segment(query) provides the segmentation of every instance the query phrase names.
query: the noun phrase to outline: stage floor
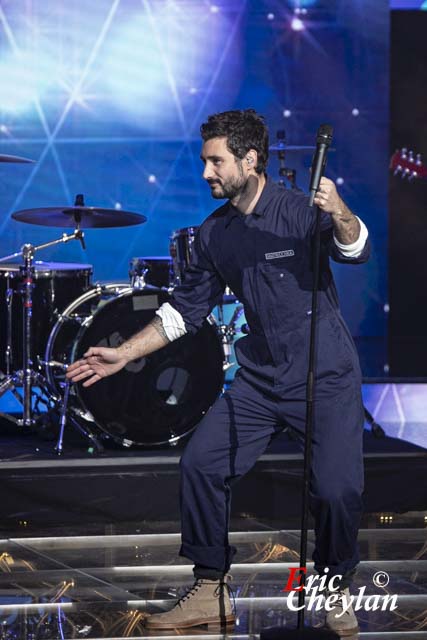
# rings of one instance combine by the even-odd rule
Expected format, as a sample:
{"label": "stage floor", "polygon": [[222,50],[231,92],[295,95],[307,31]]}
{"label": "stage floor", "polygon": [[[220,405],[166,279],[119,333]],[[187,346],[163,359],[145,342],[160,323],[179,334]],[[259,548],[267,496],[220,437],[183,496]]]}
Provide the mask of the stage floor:
{"label": "stage floor", "polygon": [[[0,640],[47,640],[145,638],[144,619],[150,613],[166,609],[192,585],[191,566],[179,555],[179,461],[183,443],[157,451],[109,448],[97,455],[74,429],[67,430],[63,457],[54,452],[55,432],[24,433],[9,422],[0,429],[2,499],[0,505]],[[388,385],[370,385],[366,405],[384,429],[387,437],[377,439],[368,428],[364,432],[366,509],[359,537],[361,562],[351,593],[359,598],[360,638],[386,638],[427,640],[427,456],[427,423],[423,421],[425,385]],[[253,468],[233,489],[231,541],[239,550],[231,572],[237,610],[237,624],[225,635],[235,639],[258,638],[261,628],[280,625],[292,629],[297,622],[285,589],[291,567],[298,567],[302,463],[300,448],[284,433],[273,444]],[[174,634],[185,638],[196,635],[212,639],[225,637],[202,627]],[[323,624],[319,610],[306,613],[307,624]],[[390,610],[391,599],[382,611],[385,596],[397,597],[397,609]],[[311,558],[313,535],[311,531],[308,553]],[[167,631],[162,637],[175,635]]]}
{"label": "stage floor", "polygon": [[[55,536],[10,538],[1,540],[0,575],[0,638],[34,640],[84,638],[145,638],[144,619],[150,613],[165,610],[192,584],[191,565],[177,555],[180,541],[178,523],[170,522],[162,525],[162,532],[144,533],[121,534],[112,526],[105,535],[71,535],[67,527]],[[377,595],[376,610],[366,611],[364,607],[357,612],[362,638],[427,639],[427,598],[426,515],[422,513],[387,516],[376,514],[366,516],[359,536],[361,561],[352,590],[360,606],[365,607],[370,596]],[[232,522],[231,542],[238,547],[237,561],[231,569],[237,614],[236,626],[226,634],[231,638],[256,638],[262,628],[278,625],[291,629],[296,623],[296,614],[289,609],[288,593],[283,591],[289,576],[289,568],[298,566],[299,533],[297,529],[276,530],[267,522],[251,522],[250,530],[238,530],[249,523]],[[165,632],[161,636],[205,636],[211,639],[224,636],[201,627],[181,633]],[[322,625],[321,612],[306,612],[307,624]],[[396,609],[392,611],[383,597],[396,595]],[[310,531],[308,551],[312,550],[313,535]],[[387,586],[377,586],[388,580]]]}

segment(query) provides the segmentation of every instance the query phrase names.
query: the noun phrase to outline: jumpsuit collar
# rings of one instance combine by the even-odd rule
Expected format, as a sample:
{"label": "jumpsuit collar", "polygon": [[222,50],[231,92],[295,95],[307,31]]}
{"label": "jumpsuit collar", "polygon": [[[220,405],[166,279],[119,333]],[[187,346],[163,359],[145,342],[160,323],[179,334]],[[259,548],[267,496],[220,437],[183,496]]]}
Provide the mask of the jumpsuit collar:
{"label": "jumpsuit collar", "polygon": [[266,214],[270,203],[277,191],[277,184],[266,174],[266,182],[253,211],[249,214],[245,214],[239,211],[236,207],[231,204],[231,201],[228,202],[228,208],[226,226],[227,228],[234,217],[240,217],[246,218],[246,216],[264,217]]}

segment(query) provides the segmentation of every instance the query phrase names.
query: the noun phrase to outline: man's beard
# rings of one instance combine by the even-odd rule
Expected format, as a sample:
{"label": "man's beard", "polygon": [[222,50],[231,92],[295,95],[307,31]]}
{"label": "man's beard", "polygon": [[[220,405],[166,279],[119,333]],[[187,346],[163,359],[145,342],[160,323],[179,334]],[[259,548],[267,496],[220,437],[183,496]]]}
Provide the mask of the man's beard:
{"label": "man's beard", "polygon": [[211,194],[214,199],[229,199],[231,200],[237,197],[241,193],[245,186],[246,182],[243,177],[234,177],[225,180],[222,184],[214,180],[209,182],[210,185],[215,185],[215,190],[213,189],[211,190]]}

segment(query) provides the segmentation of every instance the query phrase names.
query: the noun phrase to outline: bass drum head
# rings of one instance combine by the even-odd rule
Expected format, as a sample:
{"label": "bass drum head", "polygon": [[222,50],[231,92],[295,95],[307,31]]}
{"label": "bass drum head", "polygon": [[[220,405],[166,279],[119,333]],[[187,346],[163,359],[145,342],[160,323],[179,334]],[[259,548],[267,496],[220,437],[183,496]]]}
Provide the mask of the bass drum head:
{"label": "bass drum head", "polygon": [[[140,445],[145,446],[173,443],[193,429],[216,399],[221,391],[224,379],[222,345],[214,327],[206,322],[195,336],[188,334],[144,358],[132,362],[115,375],[101,380],[91,387],[85,388],[80,384],[76,385],[79,402],[92,416],[98,427],[122,446]],[[170,300],[169,294],[161,291],[128,290],[106,302],[96,310],[91,323],[79,331],[73,351],[73,360],[80,358],[90,346],[117,346],[142,329],[155,317],[155,312],[161,304]]]}

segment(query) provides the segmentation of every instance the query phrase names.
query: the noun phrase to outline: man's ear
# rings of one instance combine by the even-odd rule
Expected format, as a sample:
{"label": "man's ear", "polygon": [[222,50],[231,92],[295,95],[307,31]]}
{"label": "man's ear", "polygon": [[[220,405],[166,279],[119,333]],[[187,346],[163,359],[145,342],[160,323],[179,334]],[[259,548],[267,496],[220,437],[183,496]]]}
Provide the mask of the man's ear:
{"label": "man's ear", "polygon": [[254,168],[256,167],[257,159],[257,153],[255,150],[251,149],[246,153],[245,160],[249,168]]}

